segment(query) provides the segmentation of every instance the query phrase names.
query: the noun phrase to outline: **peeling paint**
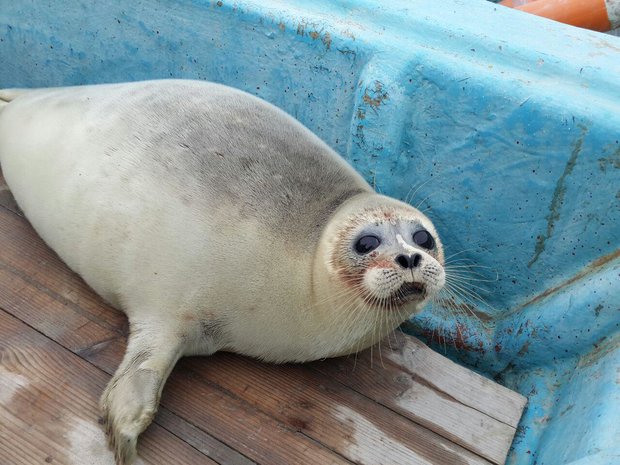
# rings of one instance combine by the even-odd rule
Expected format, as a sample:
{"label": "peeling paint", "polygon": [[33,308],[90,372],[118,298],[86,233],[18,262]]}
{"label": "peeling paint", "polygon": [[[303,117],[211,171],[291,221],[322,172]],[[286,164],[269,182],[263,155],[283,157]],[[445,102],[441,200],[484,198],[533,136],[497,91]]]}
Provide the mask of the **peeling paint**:
{"label": "peeling paint", "polygon": [[369,93],[369,88],[367,87],[362,98],[364,103],[365,103],[371,107],[376,111],[389,97],[387,92],[384,89],[384,85],[379,81],[375,81],[374,87],[370,92],[372,96]]}
{"label": "peeling paint", "polygon": [[524,356],[528,352],[530,344],[530,341],[526,341],[518,352],[517,355],[520,356]]}

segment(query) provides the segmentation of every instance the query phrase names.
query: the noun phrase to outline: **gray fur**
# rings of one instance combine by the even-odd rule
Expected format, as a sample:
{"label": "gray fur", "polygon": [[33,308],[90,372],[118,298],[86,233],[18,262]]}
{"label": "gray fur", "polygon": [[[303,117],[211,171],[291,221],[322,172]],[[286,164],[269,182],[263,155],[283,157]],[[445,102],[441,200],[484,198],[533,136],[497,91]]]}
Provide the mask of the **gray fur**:
{"label": "gray fur", "polygon": [[[307,239],[309,248],[315,245],[326,220],[343,201],[358,193],[372,190],[345,162],[337,163],[332,149],[300,124],[291,124],[291,118],[283,112],[248,94],[212,83],[185,83],[180,81],[171,93],[169,85],[166,92],[137,92],[131,87],[111,93],[114,97],[105,107],[93,102],[92,118],[105,123],[98,130],[105,149],[101,156],[109,156],[111,164],[122,163],[123,153],[138,145],[144,165],[127,167],[127,176],[138,175],[141,170],[156,171],[152,174],[177,184],[186,202],[198,202],[205,211],[222,208],[237,214],[244,219],[255,218],[283,240],[287,238]],[[158,80],[135,85],[158,87]],[[124,133],[119,144],[119,128],[126,128]],[[175,108],[175,118],[166,117]]]}

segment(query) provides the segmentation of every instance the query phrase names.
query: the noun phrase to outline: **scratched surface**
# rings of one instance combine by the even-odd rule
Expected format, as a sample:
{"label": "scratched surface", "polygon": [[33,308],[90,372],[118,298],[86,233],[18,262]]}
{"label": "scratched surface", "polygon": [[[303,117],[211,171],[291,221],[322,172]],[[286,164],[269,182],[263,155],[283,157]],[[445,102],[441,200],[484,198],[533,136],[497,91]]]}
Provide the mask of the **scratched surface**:
{"label": "scratched surface", "polygon": [[[438,349],[531,397],[509,460],[510,464],[617,463],[617,419],[620,415],[619,390],[613,367],[618,365],[619,285],[620,179],[620,38],[574,28],[481,1],[445,0],[345,1],[212,1],[152,0],[95,2],[91,0],[0,2],[0,86],[46,86],[173,77],[208,79],[242,88],[278,105],[303,122],[350,161],[377,189],[426,209],[441,233],[455,273],[465,274],[456,290],[467,298],[446,296],[446,305],[431,307],[407,326],[409,330],[430,340]],[[472,291],[482,295],[484,303],[471,296]]]}

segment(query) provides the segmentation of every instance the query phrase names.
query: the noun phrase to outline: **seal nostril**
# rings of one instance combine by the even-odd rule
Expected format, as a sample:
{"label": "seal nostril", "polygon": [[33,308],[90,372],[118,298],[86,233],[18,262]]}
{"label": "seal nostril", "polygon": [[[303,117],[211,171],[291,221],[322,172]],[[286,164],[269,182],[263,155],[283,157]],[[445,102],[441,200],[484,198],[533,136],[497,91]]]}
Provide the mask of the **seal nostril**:
{"label": "seal nostril", "polygon": [[410,267],[410,262],[409,257],[406,256],[401,254],[402,255],[398,255],[395,260],[402,268],[406,268],[405,269]]}
{"label": "seal nostril", "polygon": [[412,269],[413,268],[418,267],[422,258],[420,254],[417,253],[411,256]]}

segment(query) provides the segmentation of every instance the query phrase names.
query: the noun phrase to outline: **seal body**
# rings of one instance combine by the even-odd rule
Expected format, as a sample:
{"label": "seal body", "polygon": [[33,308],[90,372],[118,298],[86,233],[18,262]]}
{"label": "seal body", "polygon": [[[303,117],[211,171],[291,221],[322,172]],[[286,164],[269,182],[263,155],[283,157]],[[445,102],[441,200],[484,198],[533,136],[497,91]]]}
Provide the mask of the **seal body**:
{"label": "seal body", "polygon": [[165,380],[180,356],[228,350],[274,362],[311,360],[354,352],[375,343],[433,296],[443,286],[443,253],[434,228],[423,214],[401,202],[379,195],[339,156],[292,117],[256,97],[222,85],[195,81],[168,80],[65,88],[0,92],[6,103],[0,112],[0,162],[8,184],[22,210],[45,241],[105,299],[128,314],[131,331],[126,356],[102,398],[102,406],[118,464],[134,461],[136,438],[153,418]]}

